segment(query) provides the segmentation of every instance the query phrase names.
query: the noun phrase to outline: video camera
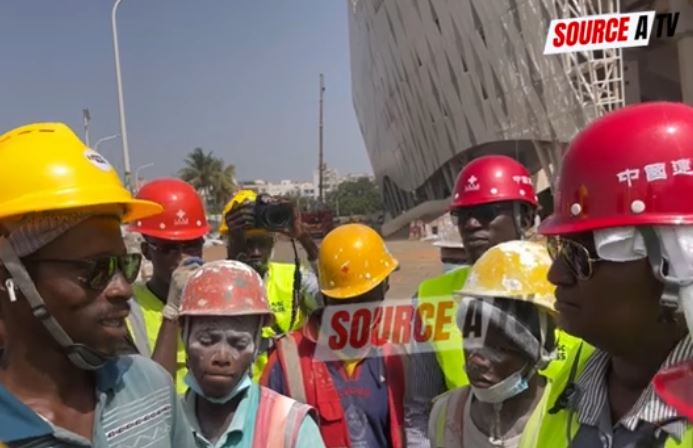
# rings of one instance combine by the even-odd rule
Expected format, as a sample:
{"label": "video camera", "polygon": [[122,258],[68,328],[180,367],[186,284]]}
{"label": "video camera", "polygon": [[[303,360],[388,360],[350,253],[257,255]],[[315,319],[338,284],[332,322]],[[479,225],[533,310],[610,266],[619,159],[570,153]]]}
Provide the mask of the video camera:
{"label": "video camera", "polygon": [[261,229],[265,229],[273,232],[290,230],[293,226],[293,207],[292,203],[282,202],[277,203],[270,195],[265,194],[261,194],[257,196],[254,209],[255,223],[255,227]]}

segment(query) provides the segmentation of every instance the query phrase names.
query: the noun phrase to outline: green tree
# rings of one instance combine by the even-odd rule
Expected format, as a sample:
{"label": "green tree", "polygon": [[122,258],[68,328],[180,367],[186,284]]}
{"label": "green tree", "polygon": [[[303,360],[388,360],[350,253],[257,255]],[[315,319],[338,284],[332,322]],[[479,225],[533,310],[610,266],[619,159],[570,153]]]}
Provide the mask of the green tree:
{"label": "green tree", "polygon": [[363,177],[355,180],[343,182],[334,190],[326,194],[326,201],[329,207],[334,210],[338,216],[363,215],[367,215],[382,212],[383,208],[382,199],[377,185],[367,177]]}
{"label": "green tree", "polygon": [[188,154],[184,162],[185,166],[179,171],[180,178],[194,186],[202,195],[206,200],[208,210],[213,213],[219,213],[228,199],[230,199],[236,188],[235,179],[235,168],[233,164],[226,165],[223,159],[215,157],[212,152],[205,152],[202,148],[198,147]]}

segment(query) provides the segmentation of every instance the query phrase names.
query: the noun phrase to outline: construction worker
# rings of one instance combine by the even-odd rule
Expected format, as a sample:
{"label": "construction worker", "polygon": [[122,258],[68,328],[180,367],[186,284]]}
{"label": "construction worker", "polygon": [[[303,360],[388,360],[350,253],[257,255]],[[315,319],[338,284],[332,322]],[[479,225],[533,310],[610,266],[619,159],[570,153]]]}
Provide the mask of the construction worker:
{"label": "construction worker", "polygon": [[[530,175],[527,169],[515,160],[506,156],[490,155],[474,159],[463,168],[457,178],[450,208],[451,215],[456,219],[458,231],[462,240],[468,264],[422,282],[419,286],[415,299],[419,303],[429,303],[452,302],[448,315],[455,316],[457,303],[452,295],[464,286],[471,266],[491,247],[502,242],[526,238],[534,223],[537,204],[537,199]],[[465,373],[461,334],[452,319],[446,331],[450,336],[448,340],[435,342],[429,350],[421,349],[412,355],[408,365],[410,382],[418,386],[407,390],[405,418],[408,433],[407,440],[421,447],[428,446],[427,428],[433,398],[445,392],[469,384]],[[567,335],[561,335],[557,356],[559,361],[563,360],[567,353],[574,353],[578,340]],[[550,369],[560,369],[560,362],[551,364]]]}
{"label": "construction worker", "polygon": [[251,382],[250,367],[258,351],[262,327],[273,319],[262,280],[252,268],[238,261],[221,260],[208,263],[197,270],[185,287],[180,310],[189,371],[185,380],[190,387],[184,398],[187,417],[193,426],[198,448],[265,447],[324,447],[312,408]]}
{"label": "construction worker", "polygon": [[[183,381],[186,373],[185,364],[185,351],[179,335],[177,312],[181,292],[186,280],[185,276],[178,276],[179,285],[172,287],[172,275],[185,256],[202,257],[205,235],[210,231],[203,204],[195,188],[182,180],[171,178],[163,178],[148,182],[138,191],[137,198],[158,203],[164,208],[164,212],[156,216],[135,220],[128,229],[131,233],[140,233],[144,239],[141,245],[141,254],[152,263],[153,275],[146,283],[134,283],[134,301],[131,305],[132,312],[129,321],[132,336],[140,354],[151,357],[172,374],[179,394],[184,393],[187,388]],[[181,272],[190,272],[184,268]]]}
{"label": "construction worker", "polygon": [[554,288],[545,277],[552,262],[544,246],[531,241],[510,241],[495,246],[484,253],[470,269],[469,278],[459,293],[462,298],[457,315],[457,324],[463,336],[465,367],[470,385],[447,392],[435,399],[429,423],[429,438],[433,447],[462,447],[489,448],[500,446],[511,448],[518,446],[522,431],[531,413],[541,397],[546,381],[537,371],[546,367],[551,360],[556,347],[555,330]]}
{"label": "construction worker", "polygon": [[0,366],[0,440],[14,447],[43,446],[72,446],[189,447],[195,442],[169,376],[157,363],[137,355],[118,356],[120,346],[127,338],[128,301],[132,294],[131,285],[139,271],[141,255],[126,253],[119,224],[160,213],[163,209],[156,203],[134,199],[123,187],[114,168],[99,154],[85,146],[67,126],[57,123],[38,123],[20,127],[0,136],[0,259],[0,304],[7,334]]}
{"label": "construction worker", "polygon": [[367,346],[358,353],[351,352],[348,356],[330,351],[331,358],[318,356],[318,349],[329,350],[329,346],[317,344],[322,332],[321,325],[330,325],[330,319],[322,319],[330,308],[346,304],[359,307],[366,311],[382,302],[388,289],[388,278],[399,264],[391,255],[380,236],[370,227],[360,224],[346,224],[336,228],[326,235],[320,247],[319,262],[320,287],[326,301],[326,309],[314,312],[304,327],[278,340],[262,378],[262,383],[274,390],[316,408],[320,419],[320,429],[327,447],[405,447],[403,428],[404,367],[402,361],[386,345],[381,348]]}
{"label": "construction worker", "polygon": [[[259,196],[253,190],[240,190],[227,204],[223,212],[224,218],[220,227],[220,233],[227,236],[227,259],[241,261],[253,267],[265,281],[271,308],[275,318],[273,326],[264,328],[260,352],[253,367],[253,379],[258,381],[267,362],[267,353],[272,344],[272,338],[285,334],[302,326],[306,317],[314,310],[323,306],[316,275],[317,269],[315,265],[318,255],[317,245],[303,229],[297,208],[290,203],[280,202],[265,195]],[[282,263],[271,261],[278,232],[282,233],[301,244],[307,256],[311,269],[300,268],[300,261],[294,244],[295,259],[294,263]],[[270,228],[266,225],[258,225],[258,220],[256,215],[258,199],[262,200],[264,204],[280,204],[291,210],[291,217],[283,217],[286,225],[280,228]]]}
{"label": "construction worker", "polygon": [[549,250],[554,260],[548,278],[556,287],[556,308],[559,312],[559,324],[567,331],[582,338],[596,348],[585,361],[580,357],[553,382],[528,423],[521,447],[693,447],[693,428],[684,415],[658,398],[651,383],[656,373],[693,359],[693,344],[679,307],[690,303],[691,280],[693,276],[693,255],[691,251],[693,212],[690,196],[693,186],[693,108],[679,103],[651,102],[618,109],[592,122],[572,140],[560,167],[553,214],[542,223],[538,231],[549,237]]}

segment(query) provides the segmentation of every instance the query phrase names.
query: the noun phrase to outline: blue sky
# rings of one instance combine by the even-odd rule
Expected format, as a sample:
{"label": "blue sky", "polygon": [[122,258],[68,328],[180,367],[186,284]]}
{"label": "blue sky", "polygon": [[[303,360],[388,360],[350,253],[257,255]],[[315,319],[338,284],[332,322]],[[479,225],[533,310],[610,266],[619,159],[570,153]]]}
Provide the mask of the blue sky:
{"label": "blue sky", "polygon": [[[117,13],[128,133],[132,169],[151,161],[156,165],[141,172],[148,177],[176,174],[185,155],[198,145],[236,165],[238,179],[310,179],[317,164],[319,72],[326,74],[325,137],[326,163],[343,173],[371,171],[352,105],[349,62],[347,2],[343,0],[124,0]],[[119,132],[110,17],[112,2],[107,0],[7,0],[0,5],[0,132],[31,121],[65,121],[82,136],[82,109],[88,106],[92,114],[91,141]],[[101,151],[119,169],[123,166],[119,139],[102,144]]]}

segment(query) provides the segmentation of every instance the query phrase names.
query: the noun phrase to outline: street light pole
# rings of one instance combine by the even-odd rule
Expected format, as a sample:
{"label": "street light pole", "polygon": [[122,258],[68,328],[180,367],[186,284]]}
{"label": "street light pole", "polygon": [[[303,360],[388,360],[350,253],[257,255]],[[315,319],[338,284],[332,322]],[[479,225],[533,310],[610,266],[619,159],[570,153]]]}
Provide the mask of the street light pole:
{"label": "street light pole", "polygon": [[122,147],[123,155],[125,184],[128,189],[132,190],[130,175],[131,175],[128,143],[123,96],[122,81],[120,63],[117,29],[116,18],[117,9],[123,0],[115,0],[112,11],[112,25],[114,52],[116,75],[118,98]]}
{"label": "street light pole", "polygon": [[95,143],[94,147],[94,151],[99,152],[98,147],[103,143],[107,141],[112,140],[119,137],[121,135],[117,134],[101,138]]}
{"label": "street light pole", "polygon": [[154,163],[146,163],[148,164],[141,165],[136,168],[135,173],[135,186],[137,186],[139,185],[139,181],[140,179],[139,174],[142,169],[148,168],[154,166]]}
{"label": "street light pole", "polygon": [[85,134],[85,140],[86,146],[90,147],[89,129],[90,119],[91,121],[90,113],[88,108],[84,108],[83,111],[84,130]]}

